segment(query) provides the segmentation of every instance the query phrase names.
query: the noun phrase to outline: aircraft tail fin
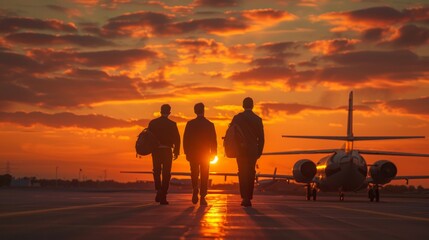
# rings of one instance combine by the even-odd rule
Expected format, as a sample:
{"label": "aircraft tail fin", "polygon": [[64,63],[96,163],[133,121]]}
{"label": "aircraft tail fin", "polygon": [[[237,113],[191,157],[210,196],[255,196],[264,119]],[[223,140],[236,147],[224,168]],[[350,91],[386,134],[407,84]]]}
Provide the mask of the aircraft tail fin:
{"label": "aircraft tail fin", "polygon": [[353,91],[351,91],[349,95],[349,99],[348,114],[347,131],[347,138],[349,139],[353,138]]}

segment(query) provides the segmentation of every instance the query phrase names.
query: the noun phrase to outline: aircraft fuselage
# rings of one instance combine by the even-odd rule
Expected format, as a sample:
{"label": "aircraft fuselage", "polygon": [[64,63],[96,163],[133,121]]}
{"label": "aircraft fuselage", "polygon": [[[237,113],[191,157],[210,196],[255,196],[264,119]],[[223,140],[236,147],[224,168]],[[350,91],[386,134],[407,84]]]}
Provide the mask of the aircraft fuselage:
{"label": "aircraft fuselage", "polygon": [[322,191],[356,191],[367,186],[365,181],[367,174],[367,166],[364,158],[356,151],[345,152],[340,150],[332,154],[321,159],[316,165],[317,171],[314,181],[316,187]]}

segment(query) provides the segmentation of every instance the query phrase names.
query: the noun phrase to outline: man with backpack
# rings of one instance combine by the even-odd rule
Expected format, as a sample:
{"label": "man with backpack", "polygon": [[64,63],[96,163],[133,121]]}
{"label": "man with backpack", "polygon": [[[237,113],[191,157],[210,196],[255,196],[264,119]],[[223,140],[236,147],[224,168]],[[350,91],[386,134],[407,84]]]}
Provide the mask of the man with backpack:
{"label": "man with backpack", "polygon": [[[217,142],[214,124],[204,117],[204,103],[197,103],[194,107],[194,112],[197,116],[195,119],[188,121],[184,131],[183,142],[184,151],[186,155],[186,157],[190,164],[192,185],[193,187],[192,203],[195,204],[198,202],[198,193],[200,193],[200,205],[207,205],[205,198],[207,194],[209,175],[209,168],[210,160],[214,158],[217,154]],[[198,187],[198,180],[200,174],[201,183],[200,190]]]}
{"label": "man with backpack", "polygon": [[252,98],[246,97],[243,101],[243,105],[244,111],[234,116],[234,117],[230,125],[237,125],[240,130],[240,134],[242,134],[243,144],[240,144],[236,158],[238,169],[238,173],[241,197],[242,199],[241,205],[245,207],[252,207],[251,201],[253,197],[254,184],[256,171],[255,170],[257,159],[259,159],[263,151],[264,143],[264,132],[262,119],[252,111],[254,105]]}
{"label": "man with backpack", "polygon": [[[155,201],[160,203],[161,205],[165,205],[169,204],[167,200],[167,193],[169,186],[171,176],[172,160],[177,158],[179,156],[180,146],[180,137],[176,122],[173,121],[167,118],[170,115],[171,109],[170,105],[166,104],[161,106],[161,116],[149,122],[148,129],[155,137],[160,142],[157,148],[153,150],[152,155],[154,181],[157,192],[155,199]],[[162,181],[161,178],[161,172],[162,174]]]}

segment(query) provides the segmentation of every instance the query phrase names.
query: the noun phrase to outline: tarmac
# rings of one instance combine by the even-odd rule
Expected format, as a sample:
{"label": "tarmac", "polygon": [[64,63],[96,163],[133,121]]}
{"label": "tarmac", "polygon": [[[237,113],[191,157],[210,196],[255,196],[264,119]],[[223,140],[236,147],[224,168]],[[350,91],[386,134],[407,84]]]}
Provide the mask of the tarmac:
{"label": "tarmac", "polygon": [[252,208],[240,207],[240,195],[211,191],[207,197],[208,206],[192,205],[190,193],[172,193],[168,195],[169,205],[160,205],[154,202],[154,193],[141,191],[137,192],[97,192],[9,189],[2,188],[0,192],[0,239],[145,239],[321,239],[429,239],[429,200],[422,198],[393,198],[383,197],[380,203],[370,202],[365,198],[354,196],[348,197],[341,203],[336,196],[320,196],[317,201],[306,201],[303,196],[271,195],[255,195]]}

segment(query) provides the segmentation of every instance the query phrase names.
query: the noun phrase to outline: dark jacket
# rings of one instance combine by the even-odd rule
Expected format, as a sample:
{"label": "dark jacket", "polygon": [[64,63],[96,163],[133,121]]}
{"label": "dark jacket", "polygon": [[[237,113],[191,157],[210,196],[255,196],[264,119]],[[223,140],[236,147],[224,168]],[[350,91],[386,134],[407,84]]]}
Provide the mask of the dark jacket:
{"label": "dark jacket", "polygon": [[264,138],[264,131],[263,126],[262,119],[258,116],[251,110],[246,110],[236,115],[235,115],[231,123],[239,125],[243,132],[244,136],[246,140],[246,148],[242,150],[242,155],[250,157],[254,157],[259,158],[263,151],[265,139]]}
{"label": "dark jacket", "polygon": [[213,156],[217,155],[217,144],[216,133],[215,129],[214,124],[202,116],[198,116],[198,117],[194,119],[187,122],[184,133],[183,142],[184,151],[186,155],[188,160],[199,158],[206,158],[209,160],[208,156]]}
{"label": "dark jacket", "polygon": [[174,151],[173,151],[176,156],[178,156],[180,152],[180,137],[177,125],[175,122],[167,118],[167,117],[162,116],[160,117],[152,120],[149,124],[148,129],[156,136],[159,141],[161,146],[165,146],[173,148],[174,146]]}

